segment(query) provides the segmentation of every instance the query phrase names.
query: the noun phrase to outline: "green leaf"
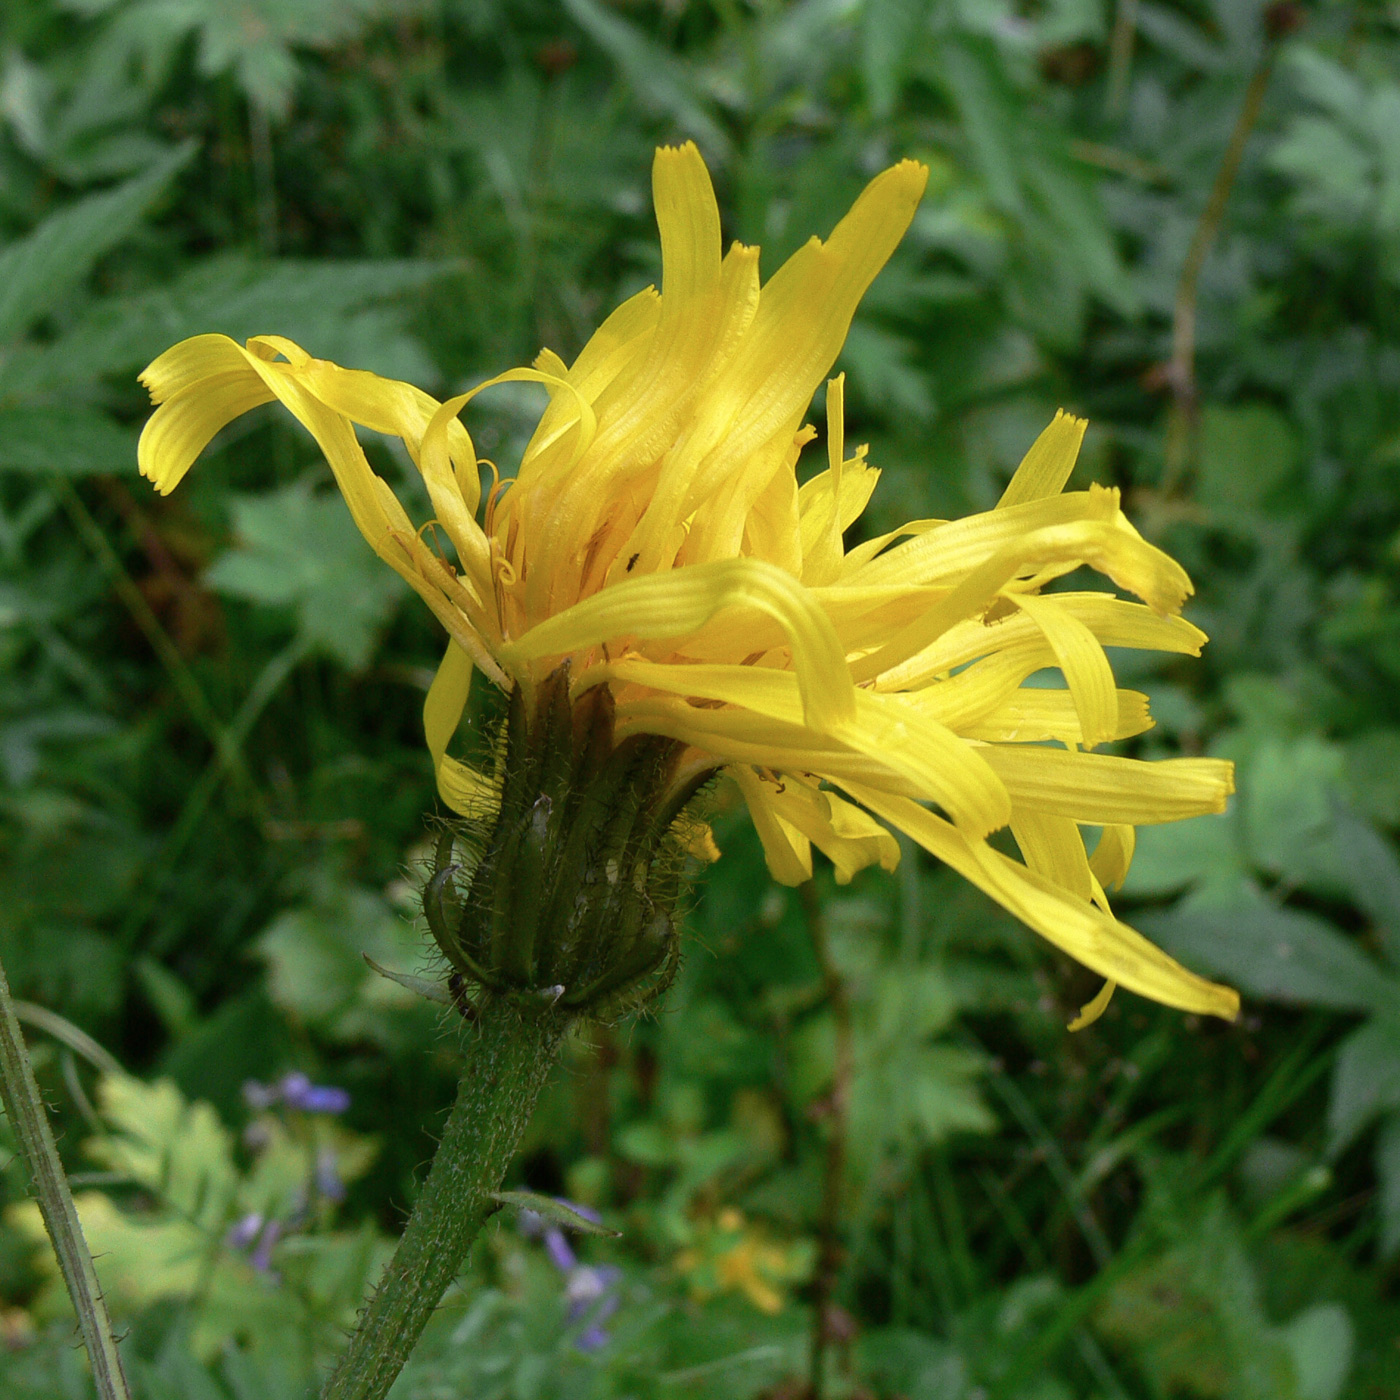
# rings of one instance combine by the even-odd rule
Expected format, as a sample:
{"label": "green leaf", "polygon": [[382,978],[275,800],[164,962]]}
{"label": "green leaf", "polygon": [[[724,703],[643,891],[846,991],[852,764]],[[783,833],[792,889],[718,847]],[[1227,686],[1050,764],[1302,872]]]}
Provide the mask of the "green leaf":
{"label": "green leaf", "polygon": [[610,1229],[584,1215],[564,1202],[551,1197],[528,1191],[503,1191],[491,1193],[491,1198],[503,1205],[530,1211],[568,1229],[579,1233],[608,1238],[620,1238],[622,1232]]}
{"label": "green leaf", "polygon": [[338,363],[420,383],[433,383],[438,372],[416,339],[403,331],[403,312],[380,304],[401,298],[443,274],[447,265],[430,261],[254,262],[234,254],[192,264],[162,286],[133,295],[105,298],[78,317],[52,345],[25,347],[11,357],[0,385],[0,394],[10,400],[55,394],[102,376],[137,371],[177,340],[214,330],[238,340],[275,331],[303,345],[310,353],[335,359]]}
{"label": "green leaf", "polygon": [[238,546],[215,561],[205,576],[211,588],[262,604],[292,608],[303,640],[354,670],[367,664],[379,633],[406,592],[406,585],[367,547],[339,497],[315,494],[304,481],[260,497],[234,497],[231,504]]}
{"label": "green leaf", "polygon": [[24,408],[0,409],[0,468],[32,474],[75,477],[129,473],[135,469],[136,435],[100,413],[74,406],[62,408]]}
{"label": "green leaf", "polygon": [[897,417],[922,422],[932,417],[934,409],[930,376],[914,363],[915,346],[906,337],[858,318],[851,328],[842,353],[843,361],[850,366],[852,384],[862,400]]}
{"label": "green leaf", "polygon": [[1346,792],[1351,805],[1364,817],[1385,827],[1400,826],[1400,729],[1377,728],[1354,736],[1344,743]]}
{"label": "green leaf", "polygon": [[1392,1112],[1384,1119],[1377,1137],[1375,1161],[1380,1190],[1381,1255],[1389,1260],[1400,1250],[1400,1112]]}
{"label": "green leaf", "polygon": [[[324,48],[351,40],[362,31],[377,0],[242,0],[234,5],[225,0],[142,0],[124,7],[127,30],[142,36],[151,52],[180,43],[187,35],[197,35],[199,69],[208,78],[232,72],[245,96],[271,116],[282,119],[287,113],[301,70],[291,50],[295,47]],[[68,7],[91,15],[114,9],[114,0],[68,0]]]}
{"label": "green leaf", "polygon": [[1260,1284],[1237,1223],[1219,1198],[1211,1203],[1196,1203],[1194,1216],[1172,1221],[1176,1243],[1166,1252],[1152,1257],[1113,1285],[1096,1323],[1113,1340],[1133,1346],[1148,1374],[1171,1390],[1224,1400],[1335,1400],[1351,1366],[1351,1325],[1349,1315],[1337,1305],[1316,1305],[1280,1327],[1271,1323],[1263,1306]]}
{"label": "green leaf", "polygon": [[1238,834],[1238,814],[1233,806],[1230,811],[1139,829],[1134,858],[1123,888],[1131,896],[1158,897],[1190,889],[1192,904],[1235,904],[1249,887],[1249,869]]}
{"label": "green leaf", "polygon": [[673,118],[687,135],[693,135],[712,159],[724,160],[731,145],[722,128],[714,121],[697,87],[695,69],[677,60],[670,51],[654,43],[647,35],[611,10],[591,0],[564,0],[564,7],[575,22],[609,55],[644,105]]}
{"label": "green leaf", "polygon": [[1335,1303],[1319,1303],[1303,1311],[1282,1329],[1282,1340],[1292,1359],[1295,1378],[1297,1400],[1336,1400],[1341,1394],[1351,1369],[1355,1337],[1352,1322],[1345,1308]]}
{"label": "green leaf", "polygon": [[447,988],[441,981],[400,972],[389,969],[376,962],[368,953],[361,953],[365,963],[377,974],[431,1002],[442,1005],[452,1005],[452,998]]}
{"label": "green leaf", "polygon": [[1021,108],[1010,89],[992,43],[982,39],[964,36],[946,41],[938,50],[938,73],[952,97],[961,119],[962,133],[969,143],[992,200],[1002,211],[1021,217],[1026,211],[1020,180],[1017,147],[1023,137]]}
{"label": "green leaf", "polygon": [[237,1186],[237,1171],[233,1162],[231,1137],[208,1104],[189,1104],[168,1079],[148,1084],[127,1075],[103,1080],[100,1098],[103,1115],[114,1131],[88,1144],[88,1153],[111,1170],[157,1194],[199,1230],[217,1231],[226,1220]]}
{"label": "green leaf", "polygon": [[[1400,1108],[1400,1028],[1391,1016],[1379,1016],[1356,1030],[1341,1044],[1334,1068],[1328,1114],[1329,1152],[1334,1156],[1343,1152],[1377,1114]],[[1391,1007],[1396,1006],[1395,993],[1391,991]]]}
{"label": "green leaf", "polygon": [[1339,864],[1346,874],[1352,899],[1370,918],[1382,934],[1382,946],[1392,963],[1400,968],[1400,860],[1391,844],[1368,823],[1340,806],[1334,813],[1332,839],[1344,858]]}
{"label": "green leaf", "polygon": [[1194,907],[1139,918],[1139,926],[1170,953],[1192,967],[1226,979],[1249,995],[1290,1003],[1323,1006],[1341,1010],[1362,1010],[1382,1006],[1400,995],[1400,988],[1349,940],[1322,919],[1300,911],[1260,902],[1231,908]]}
{"label": "green leaf", "polygon": [[886,119],[892,112],[913,52],[917,51],[919,33],[926,23],[929,9],[928,0],[865,0],[861,26],[861,51],[862,69],[871,112],[877,119]]}
{"label": "green leaf", "polygon": [[53,307],[64,292],[85,278],[98,259],[128,236],[176,172],[193,154],[194,145],[186,145],[154,164],[150,169],[109,191],[87,197],[50,216],[36,228],[0,252],[0,343],[16,339],[37,317]]}
{"label": "green leaf", "polygon": [[331,886],[319,891],[316,900],[284,911],[257,938],[253,947],[268,967],[268,991],[275,1004],[292,1019],[331,1038],[347,1041],[366,1040],[391,1048],[400,1043],[405,1032],[404,1017],[426,1011],[419,993],[410,986],[425,957],[421,935],[380,894],[369,890]]}
{"label": "green leaf", "polygon": [[1257,866],[1293,884],[1319,881],[1344,888],[1345,872],[1332,838],[1339,794],[1344,788],[1344,756],[1340,747],[1320,738],[1308,735],[1268,738],[1256,747],[1240,773],[1240,820],[1250,857]]}
{"label": "green leaf", "polygon": [[1208,404],[1201,414],[1198,499],[1227,524],[1234,512],[1255,510],[1293,473],[1299,458],[1299,444],[1291,424],[1275,409],[1258,403],[1232,407]]}

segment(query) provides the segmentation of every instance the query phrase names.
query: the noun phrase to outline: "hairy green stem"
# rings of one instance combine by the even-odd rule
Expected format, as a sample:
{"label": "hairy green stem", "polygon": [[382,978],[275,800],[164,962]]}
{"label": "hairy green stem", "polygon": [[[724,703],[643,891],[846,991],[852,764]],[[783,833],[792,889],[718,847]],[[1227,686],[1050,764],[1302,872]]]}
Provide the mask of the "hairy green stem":
{"label": "hairy green stem", "polygon": [[57,1149],[16,1016],[4,970],[0,966],[0,1097],[26,1164],[45,1225],[79,1321],[79,1327],[90,1359],[96,1391],[101,1400],[130,1400],[116,1340]]}
{"label": "hairy green stem", "polygon": [[461,1267],[484,1222],[499,1206],[494,1199],[570,1022],[555,1010],[521,1011],[508,1000],[493,998],[482,1006],[466,1037],[466,1064],[455,1103],[428,1176],[402,1238],[343,1355],[322,1393],[322,1400],[381,1400],[401,1371],[433,1311]]}

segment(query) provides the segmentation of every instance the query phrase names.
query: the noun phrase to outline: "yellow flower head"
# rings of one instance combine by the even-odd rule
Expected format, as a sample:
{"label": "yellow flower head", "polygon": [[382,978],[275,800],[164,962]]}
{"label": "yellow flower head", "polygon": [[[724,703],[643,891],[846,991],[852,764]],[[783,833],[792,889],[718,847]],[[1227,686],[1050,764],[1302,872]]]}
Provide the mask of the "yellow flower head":
{"label": "yellow flower head", "polygon": [[[895,865],[897,827],[1106,980],[1178,1008],[1234,1017],[1236,993],[1191,974],[1111,914],[1105,892],[1127,873],[1136,826],[1222,810],[1233,785],[1229,764],[1201,758],[1144,763],[1092,751],[1151,727],[1144,695],[1116,687],[1105,646],[1198,654],[1205,635],[1178,615],[1192,585],[1181,568],[1128,524],[1116,490],[1065,491],[1086,424],[1060,412],[1032,446],[995,510],[955,521],[919,521],[846,551],[842,537],[867,504],[880,473],[844,444],[842,376],[826,386],[826,469],[798,487],[797,457],[816,432],[802,423],[814,393],[838,356],[858,302],[911,223],[927,172],[908,160],[875,177],[825,243],[814,237],[761,286],[756,248],[723,245],[710,175],[694,145],[658,150],[652,172],[664,279],[616,308],[570,366],[551,351],[442,404],[412,386],[315,359],[282,337],[195,336],[161,355],[142,375],[158,407],[141,435],[140,470],[169,492],[223,425],[259,404],[279,399],[319,442],[364,537],[431,607],[451,639],[425,706],[425,730],[443,801],[461,811],[480,803],[490,785],[447,753],[476,668],[501,688],[530,695],[566,661],[572,696],[608,687],[618,735],[659,735],[684,744],[689,774],[723,767],[743,791],[776,879],[792,885],[810,876],[813,844],[831,858],[841,881],[868,864]],[[550,397],[513,480],[498,482],[482,503],[478,458],[459,413],[479,391],[507,380],[541,383]],[[438,531],[416,528],[356,441],[355,424],[400,437],[426,481]],[[1104,591],[1043,591],[1047,584],[1087,564],[1141,603]],[[1001,853],[986,838],[1009,826],[1022,860]],[[1061,690],[1023,684],[1047,666],[1063,673]],[[1102,829],[1091,857],[1082,828]],[[453,544],[455,560],[438,551],[439,530]]]}

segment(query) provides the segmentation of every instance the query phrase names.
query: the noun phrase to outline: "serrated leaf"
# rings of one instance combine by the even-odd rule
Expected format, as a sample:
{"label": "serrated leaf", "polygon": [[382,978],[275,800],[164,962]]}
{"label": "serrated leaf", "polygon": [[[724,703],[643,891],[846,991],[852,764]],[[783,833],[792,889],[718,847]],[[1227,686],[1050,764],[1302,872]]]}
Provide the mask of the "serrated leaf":
{"label": "serrated leaf", "polygon": [[191,1223],[203,1230],[218,1230],[226,1217],[238,1184],[231,1138],[208,1104],[188,1104],[172,1082],[164,1080],[149,1084],[129,1076],[111,1076],[102,1081],[98,1098],[103,1115],[114,1131],[87,1144],[89,1154],[109,1169],[159,1195]]}
{"label": "serrated leaf", "polygon": [[1330,839],[1334,824],[1337,793],[1343,789],[1345,756],[1339,746],[1312,735],[1270,738],[1257,746],[1240,778],[1241,823],[1250,857],[1261,868],[1295,883],[1309,879],[1337,877],[1340,872]]}
{"label": "serrated leaf", "polygon": [[48,217],[38,227],[0,251],[0,343],[14,339],[68,290],[87,276],[97,259],[128,236],[154,200],[193,153],[193,145],[185,145],[134,178],[113,189],[87,197]]}
{"label": "serrated leaf", "polygon": [[554,1198],[527,1191],[503,1191],[491,1193],[491,1198],[503,1205],[530,1211],[572,1231],[595,1236],[610,1238],[621,1238],[621,1232],[608,1228],[589,1218],[567,1204]]}
{"label": "serrated leaf", "polygon": [[[231,1135],[207,1103],[188,1102],[168,1080],[150,1084],[123,1076],[103,1080],[98,1096],[111,1131],[89,1142],[88,1153],[146,1190],[121,1206],[101,1192],[84,1192],[76,1200],[104,1292],[119,1315],[129,1316],[177,1301],[188,1304],[189,1349],[204,1362],[229,1351],[231,1342],[286,1355],[339,1341],[368,1283],[387,1254],[387,1244],[369,1227],[354,1233],[300,1233],[280,1248],[275,1266],[291,1286],[280,1286],[277,1276],[255,1268],[247,1252],[226,1238],[230,1223],[256,1216],[259,1228],[275,1217],[284,1231],[305,1209],[307,1187],[323,1150],[331,1151],[345,1180],[362,1173],[374,1154],[374,1143],[336,1129],[316,1143],[299,1140],[276,1121],[263,1124],[264,1141],[249,1172],[241,1174],[233,1159]],[[44,1239],[43,1225],[34,1202],[24,1202],[9,1209],[6,1221],[36,1243]],[[51,1276],[36,1305],[40,1315],[61,1315],[67,1306],[49,1255],[36,1260]]]}
{"label": "serrated leaf", "polygon": [[366,665],[379,633],[408,589],[373,553],[356,529],[342,501],[336,496],[314,494],[307,483],[298,483],[263,496],[234,497],[232,509],[237,545],[207,569],[205,579],[213,589],[255,602],[293,609],[302,640],[354,670]]}
{"label": "serrated leaf", "polygon": [[1021,217],[1025,214],[1025,202],[1020,180],[1017,151],[1023,139],[1021,108],[1012,95],[994,46],[980,37],[965,35],[945,41],[939,48],[937,70],[958,111],[963,131],[992,201],[1001,211]]}
{"label": "serrated leaf", "polygon": [[1192,905],[1236,904],[1249,887],[1250,873],[1238,833],[1238,811],[1233,803],[1230,810],[1221,815],[1208,815],[1140,829],[1133,862],[1123,886],[1130,896],[1158,897],[1190,889]]}
{"label": "serrated leaf", "polygon": [[[291,1018],[333,1039],[367,1040],[392,1048],[412,1026],[405,1026],[405,1013],[414,1014],[421,1008],[418,992],[410,989],[411,970],[423,957],[419,933],[377,892],[352,887],[324,890],[316,901],[282,911],[254,942],[254,949],[267,965],[269,994],[276,1005]],[[392,978],[375,975],[379,969],[392,970]]]}

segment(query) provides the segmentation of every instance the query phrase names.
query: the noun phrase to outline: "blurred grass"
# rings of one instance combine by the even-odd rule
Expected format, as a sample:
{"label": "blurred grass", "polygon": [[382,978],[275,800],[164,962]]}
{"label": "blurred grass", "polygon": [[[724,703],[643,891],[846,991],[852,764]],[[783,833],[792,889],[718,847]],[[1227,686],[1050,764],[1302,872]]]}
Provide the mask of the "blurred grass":
{"label": "blurred grass", "polygon": [[[693,136],[715,171],[728,235],[763,244],[765,269],[834,219],[872,171],[906,154],[931,165],[930,190],[909,237],[866,301],[844,356],[852,434],[884,471],[868,528],[989,506],[1032,437],[1060,404],[1092,418],[1078,480],[1118,484],[1142,530],[1188,563],[1211,644],[1202,663],[1120,661],[1158,716],[1141,752],[1219,752],[1240,764],[1240,795],[1227,817],[1144,832],[1123,907],[1169,949],[1240,984],[1248,1006],[1236,1027],[1205,1026],[1122,996],[1091,1031],[1064,1033],[1090,981],[931,864],[818,891],[829,959],[845,984],[854,1056],[827,1390],[832,1397],[1332,1400],[1400,1394],[1400,985],[1400,563],[1400,33],[1382,4],[698,0],[308,4],[296,0],[14,0],[0,20],[0,954],[20,995],[70,1019],[143,1081],[144,1108],[93,1082],[60,1042],[32,1033],[36,1064],[105,1253],[100,1265],[139,1395],[172,1400],[303,1396],[400,1221],[454,1079],[454,1044],[433,1009],[359,959],[411,972],[423,958],[409,893],[432,801],[418,721],[439,642],[361,546],[306,441],[269,413],[239,424],[170,500],[153,497],[133,469],[142,364],[183,334],[281,332],[322,355],[452,392],[550,346],[568,359],[615,301],[658,276],[646,177],[653,144]],[[832,1009],[800,902],[769,883],[754,837],[720,792],[716,828],[725,855],[697,897],[688,966],[657,1021],[580,1037],[533,1128],[518,1184],[599,1207],[625,1238],[579,1243],[580,1267],[617,1267],[607,1345],[583,1351],[564,1276],[507,1220],[442,1313],[396,1395],[793,1397],[802,1394],[835,1060]],[[88,1394],[11,1161],[0,1238],[0,1384],[15,1397]],[[1252,81],[1273,65],[1193,289],[1193,351],[1182,373],[1183,273]],[[508,473],[538,406],[526,388],[483,404],[475,440]],[[295,1069],[351,1092],[343,1118],[244,1095]],[[381,443],[376,464],[417,489]]]}

